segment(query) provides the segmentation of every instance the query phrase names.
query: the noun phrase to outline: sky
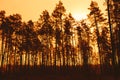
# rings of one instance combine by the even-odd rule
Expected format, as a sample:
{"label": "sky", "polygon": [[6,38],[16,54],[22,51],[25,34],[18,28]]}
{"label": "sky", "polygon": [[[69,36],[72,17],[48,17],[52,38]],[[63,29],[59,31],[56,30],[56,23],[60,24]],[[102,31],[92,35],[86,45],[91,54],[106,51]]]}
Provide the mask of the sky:
{"label": "sky", "polygon": [[[52,13],[52,12],[55,8],[56,4],[60,1],[58,0],[0,0],[0,10],[5,10],[6,12],[6,16],[9,15],[15,14],[17,13],[21,14],[23,22],[24,21],[33,20],[33,21],[37,21],[39,17],[42,12],[42,11],[47,10],[51,13]],[[86,17],[86,16],[89,12],[88,8],[90,4],[91,0],[60,0],[62,1],[64,6],[66,9],[67,13],[71,13],[75,19],[79,20]],[[105,10],[105,6],[104,8],[103,3],[106,0],[95,0],[93,1],[97,1],[99,5],[102,10]]]}

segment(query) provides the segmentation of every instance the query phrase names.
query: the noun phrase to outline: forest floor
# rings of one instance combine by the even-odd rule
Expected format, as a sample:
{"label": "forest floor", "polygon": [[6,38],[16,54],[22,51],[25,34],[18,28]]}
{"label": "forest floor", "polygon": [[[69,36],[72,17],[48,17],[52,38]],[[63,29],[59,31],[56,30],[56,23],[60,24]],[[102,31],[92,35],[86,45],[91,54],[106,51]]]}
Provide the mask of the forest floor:
{"label": "forest floor", "polygon": [[0,80],[120,80],[120,76],[115,77],[111,75],[102,75],[104,76],[96,75],[86,75],[75,73],[77,74],[73,73],[75,74],[18,74],[20,75],[16,74],[7,74],[1,75]]}
{"label": "forest floor", "polygon": [[44,68],[28,69],[29,68],[25,69],[25,68],[13,70],[13,72],[10,71],[6,72],[1,72],[0,70],[0,80],[120,80],[120,73],[116,74],[117,75],[110,73],[112,72],[110,72],[106,74],[101,74],[95,73],[95,71],[91,69],[87,70],[85,68],[82,72],[82,69],[76,68],[66,68],[64,67],[60,69],[59,68],[55,70],[56,69],[49,67],[51,68],[46,67],[48,68]]}

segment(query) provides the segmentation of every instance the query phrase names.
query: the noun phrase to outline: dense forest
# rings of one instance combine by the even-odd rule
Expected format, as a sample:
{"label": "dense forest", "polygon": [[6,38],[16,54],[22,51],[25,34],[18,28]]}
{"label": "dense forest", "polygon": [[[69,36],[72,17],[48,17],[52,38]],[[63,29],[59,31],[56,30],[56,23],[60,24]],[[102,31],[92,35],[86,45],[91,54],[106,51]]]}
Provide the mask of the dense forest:
{"label": "dense forest", "polygon": [[106,8],[104,12],[104,14],[100,9],[97,2],[93,1],[91,1],[89,8],[88,8],[90,12],[87,16],[87,18],[79,21],[77,21],[73,18],[71,13],[67,14],[64,6],[61,0],[58,3],[51,14],[46,10],[43,11],[37,21],[33,22],[35,21],[30,20],[27,22],[23,22],[20,14],[14,14],[6,16],[6,15],[4,10],[0,11],[0,69],[1,73],[8,72],[15,72],[25,70],[33,70],[37,69],[38,71],[41,70],[50,68],[54,71],[65,70],[68,70],[73,68],[78,69],[75,71],[92,72],[99,74],[112,73],[116,75],[120,74],[120,1],[118,0],[107,0],[105,3]]}

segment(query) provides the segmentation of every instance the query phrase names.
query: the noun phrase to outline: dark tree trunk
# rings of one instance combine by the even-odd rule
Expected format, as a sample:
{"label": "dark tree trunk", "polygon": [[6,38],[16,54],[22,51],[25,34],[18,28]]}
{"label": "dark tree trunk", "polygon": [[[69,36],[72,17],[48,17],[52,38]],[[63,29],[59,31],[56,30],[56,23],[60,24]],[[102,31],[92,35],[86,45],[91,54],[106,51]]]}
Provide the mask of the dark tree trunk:
{"label": "dark tree trunk", "polygon": [[114,72],[116,73],[116,58],[115,55],[116,57],[115,52],[115,48],[114,50],[115,46],[114,45],[113,34],[111,22],[110,9],[110,2],[111,1],[107,0],[107,4],[108,16],[108,21],[110,32],[111,45],[112,51],[112,64]]}

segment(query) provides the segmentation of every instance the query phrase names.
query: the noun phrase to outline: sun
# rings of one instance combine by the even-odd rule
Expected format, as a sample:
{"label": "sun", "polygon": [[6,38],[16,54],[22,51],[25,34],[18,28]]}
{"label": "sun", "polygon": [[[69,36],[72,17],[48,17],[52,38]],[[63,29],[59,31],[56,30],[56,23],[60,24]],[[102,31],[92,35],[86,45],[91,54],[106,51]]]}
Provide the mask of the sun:
{"label": "sun", "polygon": [[76,21],[81,21],[79,20],[86,19],[87,18],[86,14],[80,14],[74,13],[73,16],[74,17]]}

